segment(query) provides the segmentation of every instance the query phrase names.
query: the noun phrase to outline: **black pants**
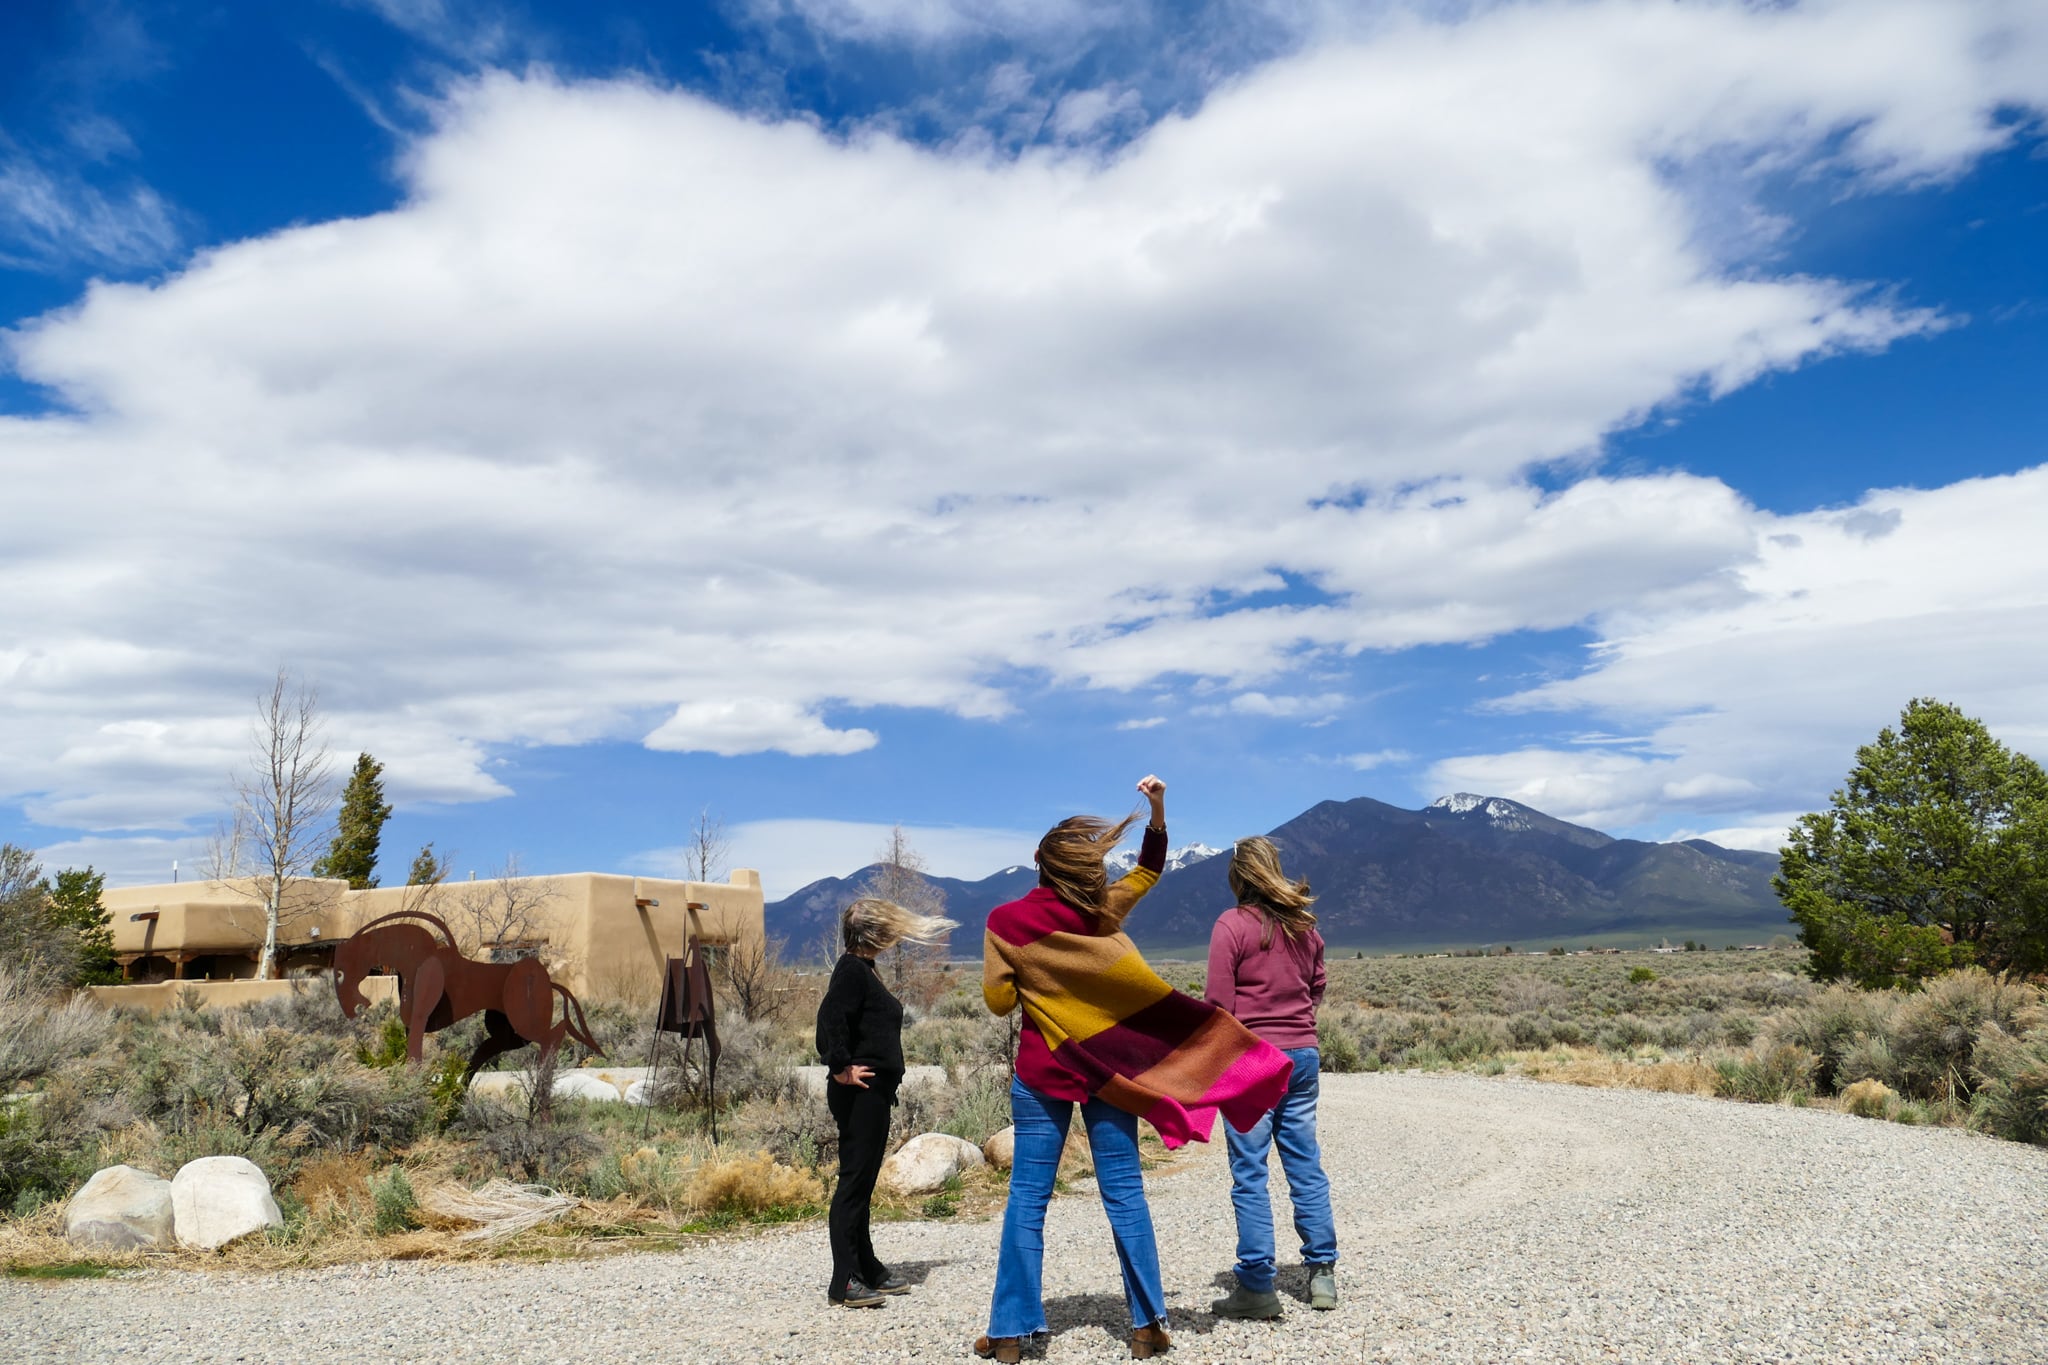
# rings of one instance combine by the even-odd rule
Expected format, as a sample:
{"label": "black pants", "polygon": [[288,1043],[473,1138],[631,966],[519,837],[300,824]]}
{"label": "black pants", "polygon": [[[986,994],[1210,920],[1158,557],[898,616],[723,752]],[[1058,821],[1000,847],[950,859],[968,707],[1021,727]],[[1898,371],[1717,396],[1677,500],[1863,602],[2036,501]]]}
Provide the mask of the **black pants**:
{"label": "black pants", "polygon": [[889,1271],[876,1257],[870,1238],[870,1202],[886,1152],[891,1115],[900,1076],[874,1076],[865,1089],[827,1080],[827,1103],[836,1122],[839,1139],[839,1172],[830,1207],[829,1230],[833,1267],[828,1293],[835,1298],[844,1297],[847,1281],[856,1274],[872,1287],[886,1277]]}

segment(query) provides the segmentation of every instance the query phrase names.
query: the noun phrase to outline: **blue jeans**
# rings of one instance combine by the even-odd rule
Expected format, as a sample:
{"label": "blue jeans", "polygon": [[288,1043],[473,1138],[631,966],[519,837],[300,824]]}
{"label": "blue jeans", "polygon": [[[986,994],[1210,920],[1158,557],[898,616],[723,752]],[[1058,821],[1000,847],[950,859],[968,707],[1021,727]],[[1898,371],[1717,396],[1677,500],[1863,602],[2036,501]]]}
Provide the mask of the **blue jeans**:
{"label": "blue jeans", "polygon": [[1275,1110],[1242,1135],[1224,1123],[1232,1177],[1232,1197],[1238,1232],[1236,1275],[1242,1287],[1253,1292],[1272,1292],[1276,1278],[1276,1254],[1273,1219],[1268,1190],[1268,1149],[1277,1145],[1291,1194],[1294,1227],[1300,1239],[1302,1261],[1311,1266],[1334,1265],[1338,1258],[1328,1179],[1322,1167],[1316,1127],[1316,1113],[1319,1094],[1319,1051],[1311,1047],[1285,1050],[1294,1065],[1288,1090]]}
{"label": "blue jeans", "polygon": [[[1074,1102],[1050,1098],[1014,1078],[1011,1093],[1015,1140],[1008,1202],[1004,1217],[988,1334],[992,1338],[1025,1337],[1048,1329],[1042,1290],[1046,1216]],[[1093,1098],[1081,1105],[1100,1194],[1113,1233],[1133,1328],[1165,1322],[1166,1312],[1157,1247],[1142,1181],[1135,1116]]]}

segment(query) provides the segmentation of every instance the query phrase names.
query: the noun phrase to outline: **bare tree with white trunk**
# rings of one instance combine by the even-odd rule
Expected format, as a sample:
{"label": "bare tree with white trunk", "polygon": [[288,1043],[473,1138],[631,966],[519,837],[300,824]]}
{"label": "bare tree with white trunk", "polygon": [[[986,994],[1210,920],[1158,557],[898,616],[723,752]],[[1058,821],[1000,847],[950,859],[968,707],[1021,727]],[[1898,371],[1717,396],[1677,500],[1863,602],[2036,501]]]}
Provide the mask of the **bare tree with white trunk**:
{"label": "bare tree with white trunk", "polygon": [[336,803],[331,761],[318,712],[316,689],[281,667],[270,689],[257,697],[248,768],[234,779],[233,808],[209,848],[209,876],[261,898],[264,914],[264,939],[258,962],[258,979],[270,979],[275,973],[280,929],[293,915],[289,891],[327,847],[331,834],[327,821]]}
{"label": "bare tree with white trunk", "polygon": [[725,831],[723,820],[707,806],[700,810],[700,814],[687,832],[683,848],[685,881],[710,882],[723,879],[727,872],[727,860],[730,854],[730,840]]}

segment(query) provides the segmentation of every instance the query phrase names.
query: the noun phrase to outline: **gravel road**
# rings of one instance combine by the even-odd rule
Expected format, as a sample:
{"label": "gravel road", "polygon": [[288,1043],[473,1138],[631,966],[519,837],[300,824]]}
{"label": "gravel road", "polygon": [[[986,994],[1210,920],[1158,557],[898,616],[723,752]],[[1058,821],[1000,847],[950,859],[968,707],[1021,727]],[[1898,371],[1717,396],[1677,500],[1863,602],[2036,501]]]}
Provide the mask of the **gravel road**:
{"label": "gravel road", "polygon": [[[1173,1174],[1149,1180],[1179,1360],[1422,1362],[1931,1362],[2048,1363],[2048,1150],[1816,1111],[1462,1076],[1326,1076],[1322,1135],[1337,1197],[1343,1307],[1325,1315],[1307,1310],[1303,1278],[1282,1272],[1288,1312],[1277,1325],[1219,1322],[1206,1310],[1226,1279],[1234,1240],[1220,1140]],[[800,1227],[689,1251],[553,1264],[396,1264],[247,1276],[154,1272],[90,1282],[0,1281],[0,1357],[15,1361],[303,1361],[737,1362],[759,1360],[972,1361],[966,1345],[983,1326],[992,1284],[997,1223],[880,1224],[877,1248],[917,1288],[876,1311],[828,1308],[823,1227]],[[1048,1232],[1048,1362],[1123,1360],[1123,1308],[1106,1221],[1092,1197],[1056,1200]],[[1282,1248],[1292,1247],[1281,1199]]]}

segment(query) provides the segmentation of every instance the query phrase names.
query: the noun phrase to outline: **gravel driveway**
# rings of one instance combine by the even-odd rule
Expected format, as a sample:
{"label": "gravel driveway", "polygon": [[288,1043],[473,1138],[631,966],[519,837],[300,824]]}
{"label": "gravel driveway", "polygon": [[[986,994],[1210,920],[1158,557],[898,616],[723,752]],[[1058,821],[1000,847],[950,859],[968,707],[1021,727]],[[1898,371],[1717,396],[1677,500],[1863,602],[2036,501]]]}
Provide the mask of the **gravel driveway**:
{"label": "gravel driveway", "polygon": [[[1344,1306],[1328,1315],[1308,1311],[1301,1276],[1282,1272],[1288,1312],[1277,1325],[1217,1322],[1206,1308],[1225,1280],[1234,1242],[1220,1142],[1171,1175],[1149,1180],[1179,1361],[1546,1362],[2047,1362],[2048,1150],[1807,1110],[1461,1076],[1326,1076],[1322,1133],[1336,1193]],[[251,1277],[165,1273],[77,1282],[0,1281],[0,1358],[31,1361],[637,1361],[868,1360],[971,1361],[966,1345],[983,1326],[994,1274],[996,1223],[878,1225],[877,1250],[918,1287],[878,1310],[829,1309],[822,1294],[827,1265],[822,1226],[801,1227],[690,1251],[554,1264],[391,1264]],[[1055,1201],[1049,1231],[1047,1361],[1122,1360],[1125,1325],[1110,1239],[1098,1203],[1085,1196]]]}

